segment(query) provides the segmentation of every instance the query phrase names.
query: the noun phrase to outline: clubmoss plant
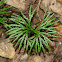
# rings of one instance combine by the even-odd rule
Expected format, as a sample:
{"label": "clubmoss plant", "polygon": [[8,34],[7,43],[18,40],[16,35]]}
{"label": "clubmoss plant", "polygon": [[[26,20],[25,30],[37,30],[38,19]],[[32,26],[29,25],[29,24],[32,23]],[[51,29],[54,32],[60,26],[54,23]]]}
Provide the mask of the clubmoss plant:
{"label": "clubmoss plant", "polygon": [[12,12],[10,11],[5,11],[8,9],[12,7],[13,6],[6,7],[8,8],[3,8],[2,6],[6,0],[0,0],[0,23],[5,24],[7,24],[4,22],[8,22],[6,20],[8,19],[2,15],[4,14]]}
{"label": "clubmoss plant", "polygon": [[[53,13],[52,16],[50,12],[48,15],[46,15],[47,11],[46,11],[44,15],[43,20],[40,25],[39,27],[38,25],[38,27],[34,29],[31,25],[32,18],[36,10],[36,7],[33,11],[32,13],[31,10],[32,5],[31,4],[29,11],[29,18],[26,17],[20,9],[20,11],[22,15],[22,18],[20,15],[14,14],[12,15],[15,15],[11,17],[13,18],[8,18],[13,22],[15,23],[13,24],[9,24],[7,25],[8,29],[8,31],[6,32],[9,36],[10,34],[9,39],[14,39],[12,43],[16,42],[14,43],[16,43],[15,46],[16,48],[19,44],[19,51],[22,46],[24,47],[23,50],[26,51],[24,50],[29,50],[31,54],[31,52],[34,48],[36,51],[36,53],[41,51],[41,48],[45,54],[45,50],[44,46],[49,50],[50,50],[49,45],[47,41],[51,42],[53,45],[53,43],[48,37],[48,36],[52,37],[56,37],[58,36],[54,36],[53,33],[57,33],[58,32],[52,29],[55,29],[59,27],[52,27],[50,26],[58,22],[59,20],[58,21],[54,21],[53,23],[53,20],[57,19],[54,17],[55,18],[51,18],[55,15]],[[43,30],[45,31],[42,31]]]}

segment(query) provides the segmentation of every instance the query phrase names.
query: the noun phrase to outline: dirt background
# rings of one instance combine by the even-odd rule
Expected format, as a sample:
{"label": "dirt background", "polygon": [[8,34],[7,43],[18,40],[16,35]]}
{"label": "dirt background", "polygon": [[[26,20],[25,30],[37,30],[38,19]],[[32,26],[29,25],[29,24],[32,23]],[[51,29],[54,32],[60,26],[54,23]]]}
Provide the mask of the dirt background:
{"label": "dirt background", "polygon": [[[37,26],[39,26],[40,22],[41,22],[43,17],[46,10],[47,9],[48,12],[47,11],[47,15],[48,13],[49,12],[55,13],[55,17],[58,19],[56,20],[60,19],[60,21],[59,22],[55,24],[55,26],[59,26],[61,28],[55,29],[59,32],[56,34],[55,35],[59,36],[56,38],[52,38],[52,39],[54,43],[54,45],[50,45],[51,49],[51,50],[48,54],[47,50],[45,54],[44,55],[42,51],[41,50],[40,54],[37,54],[34,52],[33,51],[31,57],[27,52],[23,53],[22,49],[20,52],[17,50],[14,52],[16,53],[14,57],[12,58],[14,59],[9,59],[1,57],[0,58],[0,62],[62,62],[62,0],[6,0],[5,4],[1,7],[7,7],[11,5],[14,6],[8,10],[11,11],[12,11],[12,12],[8,14],[3,14],[6,15],[8,18],[12,16],[10,15],[13,15],[13,13],[19,14],[20,15],[21,14],[19,10],[20,8],[22,10],[24,14],[28,17],[28,13],[30,5],[32,4],[32,11],[36,6],[37,8],[37,9],[34,17],[31,25],[34,27]],[[4,25],[0,24],[0,41],[3,37],[4,42],[7,37],[8,37],[6,33],[5,34],[6,30],[4,27]]]}

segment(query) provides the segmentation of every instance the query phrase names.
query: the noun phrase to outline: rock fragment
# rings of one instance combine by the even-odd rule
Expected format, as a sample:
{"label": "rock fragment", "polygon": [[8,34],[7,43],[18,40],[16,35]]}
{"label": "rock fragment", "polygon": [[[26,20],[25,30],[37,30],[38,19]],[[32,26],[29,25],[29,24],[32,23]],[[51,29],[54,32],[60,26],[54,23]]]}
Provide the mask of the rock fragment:
{"label": "rock fragment", "polygon": [[40,8],[44,10],[45,12],[46,10],[46,8],[49,12],[53,12],[56,13],[55,17],[58,17],[62,23],[62,0],[47,0],[49,1],[45,0],[41,0]]}
{"label": "rock fragment", "polygon": [[7,39],[3,39],[1,40],[0,41],[0,56],[11,59],[14,57],[15,53],[15,49],[13,47],[12,43],[9,43]]}
{"label": "rock fragment", "polygon": [[14,7],[17,8],[21,9],[23,11],[27,9],[29,4],[29,0],[24,1],[26,0],[6,0],[6,2],[5,3]]}

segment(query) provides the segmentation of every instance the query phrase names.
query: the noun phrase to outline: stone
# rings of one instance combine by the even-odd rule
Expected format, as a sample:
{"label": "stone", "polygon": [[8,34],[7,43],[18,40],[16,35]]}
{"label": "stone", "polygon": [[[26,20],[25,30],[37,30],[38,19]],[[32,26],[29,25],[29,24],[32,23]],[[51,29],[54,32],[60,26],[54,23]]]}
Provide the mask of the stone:
{"label": "stone", "polygon": [[8,39],[0,39],[0,56],[11,59],[14,57],[15,53],[15,49],[13,47],[12,43],[10,43]]}
{"label": "stone", "polygon": [[55,0],[51,2],[51,4],[50,8],[53,12],[57,12],[56,13],[61,15],[62,17],[62,4],[61,4]]}
{"label": "stone", "polygon": [[6,2],[5,3],[13,6],[22,10],[23,10],[27,9],[25,7],[25,0],[6,0]]}
{"label": "stone", "polygon": [[[62,3],[61,5],[62,0],[47,0],[49,1],[45,0],[41,0],[40,8],[44,10],[45,12],[46,10],[46,9],[50,12],[55,12],[56,13],[55,17],[59,17],[57,18],[62,19]],[[62,20],[60,20],[61,21],[62,23]]]}
{"label": "stone", "polygon": [[48,0],[43,0],[40,5],[40,7],[44,9],[45,11],[47,8],[48,11],[52,11],[57,13],[61,15],[62,15],[62,4],[61,4],[55,0],[50,0],[46,1]]}

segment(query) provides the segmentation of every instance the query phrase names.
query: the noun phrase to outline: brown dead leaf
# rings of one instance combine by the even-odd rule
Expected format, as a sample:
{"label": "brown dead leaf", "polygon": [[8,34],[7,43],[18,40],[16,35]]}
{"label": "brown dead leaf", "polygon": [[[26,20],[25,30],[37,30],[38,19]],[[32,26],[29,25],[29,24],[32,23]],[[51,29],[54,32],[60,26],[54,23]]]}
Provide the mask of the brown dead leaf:
{"label": "brown dead leaf", "polygon": [[60,28],[57,28],[58,34],[61,35],[62,35],[62,25],[59,25]]}
{"label": "brown dead leaf", "polygon": [[58,34],[61,35],[62,35],[62,25],[58,23],[55,23],[55,27],[60,27],[58,28],[57,28]]}
{"label": "brown dead leaf", "polygon": [[62,62],[62,59],[59,61]]}

